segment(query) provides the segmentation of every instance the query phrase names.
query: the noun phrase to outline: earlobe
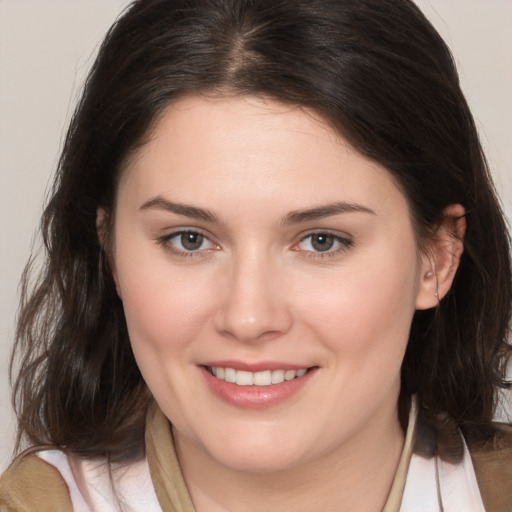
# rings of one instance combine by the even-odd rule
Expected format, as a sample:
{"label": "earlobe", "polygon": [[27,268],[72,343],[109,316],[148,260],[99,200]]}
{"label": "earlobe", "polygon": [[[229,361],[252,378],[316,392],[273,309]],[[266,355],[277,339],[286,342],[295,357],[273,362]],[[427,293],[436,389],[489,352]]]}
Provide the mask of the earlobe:
{"label": "earlobe", "polygon": [[422,258],[416,301],[416,309],[428,309],[437,306],[442,299],[449,291],[458,268],[463,251],[463,241],[466,228],[465,209],[459,204],[454,204],[446,207],[443,211],[443,217],[435,232],[427,242]]}
{"label": "earlobe", "polygon": [[107,241],[107,215],[106,210],[102,207],[97,207],[96,218],[96,229],[99,242],[102,248],[102,252],[105,254],[109,268],[115,283],[117,293],[120,299],[122,299],[117,272],[112,255],[112,249],[107,245],[111,245]]}

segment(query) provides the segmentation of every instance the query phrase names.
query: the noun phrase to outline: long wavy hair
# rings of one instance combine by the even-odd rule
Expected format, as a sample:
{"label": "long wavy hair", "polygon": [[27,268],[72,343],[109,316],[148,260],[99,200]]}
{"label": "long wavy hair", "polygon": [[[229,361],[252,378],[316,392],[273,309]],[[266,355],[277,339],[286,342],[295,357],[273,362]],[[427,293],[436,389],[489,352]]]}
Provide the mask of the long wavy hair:
{"label": "long wavy hair", "polygon": [[51,194],[42,219],[41,229],[46,257],[43,269],[36,269],[29,261],[23,278],[22,298],[12,363],[13,399],[19,422],[19,438],[34,443],[51,443],[82,456],[126,460],[143,447],[144,418],[151,396],[136,365],[130,345],[123,311],[107,261],[109,244],[99,244],[95,218],[98,206],[105,208],[109,228],[119,176],[163,108],[184,95],[196,93],[259,95],[313,109],[331,123],[360,153],[387,167],[407,197],[418,238],[428,236],[448,204],[461,203],[465,208],[467,225],[463,255],[451,290],[435,309],[416,312],[402,369],[402,395],[404,404],[414,392],[428,411],[447,413],[465,432],[488,439],[495,431],[491,424],[497,401],[497,388],[506,387],[506,366],[511,349],[507,342],[512,300],[512,285],[509,235],[491,180],[470,110],[462,93],[451,53],[439,35],[411,0],[139,0],[130,5],[108,32],[87,80],[67,134]]}

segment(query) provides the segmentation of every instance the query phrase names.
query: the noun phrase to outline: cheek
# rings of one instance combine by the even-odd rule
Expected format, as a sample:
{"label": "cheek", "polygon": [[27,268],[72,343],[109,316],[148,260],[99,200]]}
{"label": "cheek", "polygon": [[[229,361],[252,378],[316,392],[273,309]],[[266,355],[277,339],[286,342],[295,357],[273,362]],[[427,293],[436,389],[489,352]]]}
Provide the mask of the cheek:
{"label": "cheek", "polygon": [[117,254],[121,255],[116,261],[116,267],[130,339],[138,361],[150,357],[158,358],[162,354],[174,352],[187,345],[188,341],[194,337],[204,324],[204,319],[208,314],[208,308],[212,303],[212,299],[209,295],[209,288],[204,282],[209,278],[198,271],[192,271],[185,266],[172,268],[164,258],[155,258],[154,254],[145,254],[144,248],[138,251],[132,244],[132,251],[124,251],[120,240]]}
{"label": "cheek", "polygon": [[371,257],[358,259],[357,265],[349,265],[314,283],[311,289],[316,291],[308,296],[302,307],[304,318],[308,319],[311,329],[317,330],[326,344],[340,354],[340,358],[351,357],[361,360],[374,360],[377,365],[381,357],[400,360],[407,344],[410,327],[415,308],[415,299],[417,287],[417,263],[415,247],[411,245],[408,250],[403,252],[399,261],[391,253],[387,255],[385,250],[381,251],[378,258]]}
{"label": "cheek", "polygon": [[[185,289],[181,288],[184,284],[168,279],[153,283],[149,281],[135,283],[131,289],[125,291],[123,301],[126,319],[132,343],[145,343],[154,345],[155,350],[171,350],[180,344],[185,344],[187,339],[203,325],[201,321],[205,314],[202,304],[198,302],[198,295],[186,287],[190,284],[185,282]],[[205,298],[205,294],[199,297]]]}
{"label": "cheek", "polygon": [[[191,372],[195,370],[196,346],[193,341],[204,337],[203,331],[212,299],[205,290],[202,275],[180,271],[171,271],[167,265],[158,266],[152,257],[153,265],[145,267],[144,258],[137,262],[119,262],[118,268],[119,278],[123,293],[123,303],[130,341],[137,364],[147,385],[161,406],[166,410],[177,414],[176,420],[194,404],[194,387],[187,384],[196,377]],[[204,293],[197,293],[201,287]]]}

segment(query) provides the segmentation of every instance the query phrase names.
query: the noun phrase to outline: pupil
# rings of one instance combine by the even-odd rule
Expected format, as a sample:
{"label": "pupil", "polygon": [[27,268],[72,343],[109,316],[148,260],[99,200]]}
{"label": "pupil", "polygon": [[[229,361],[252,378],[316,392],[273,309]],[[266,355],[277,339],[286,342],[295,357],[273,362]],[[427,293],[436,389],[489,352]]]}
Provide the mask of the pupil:
{"label": "pupil", "polygon": [[183,247],[188,250],[196,250],[200,248],[202,244],[203,240],[203,235],[196,233],[183,233],[181,236],[181,242]]}
{"label": "pupil", "polygon": [[313,235],[312,244],[315,250],[322,252],[322,251],[326,251],[332,248],[334,243],[334,238],[327,234],[321,234],[317,235]]}

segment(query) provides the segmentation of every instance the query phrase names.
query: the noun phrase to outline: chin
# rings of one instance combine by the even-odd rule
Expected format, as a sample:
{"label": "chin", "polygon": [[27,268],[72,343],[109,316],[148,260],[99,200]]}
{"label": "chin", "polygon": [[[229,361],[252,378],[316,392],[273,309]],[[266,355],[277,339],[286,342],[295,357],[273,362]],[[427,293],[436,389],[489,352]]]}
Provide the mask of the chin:
{"label": "chin", "polygon": [[280,453],[276,453],[276,450],[270,450],[268,449],[257,453],[252,452],[244,453],[223,454],[218,462],[231,469],[239,472],[268,474],[290,469],[301,464],[296,453],[288,454]]}
{"label": "chin", "polygon": [[237,471],[260,473],[270,473],[292,468],[303,463],[304,455],[302,447],[310,444],[298,439],[294,439],[287,435],[277,435],[273,432],[266,432],[262,429],[257,436],[247,433],[243,435],[218,438],[209,446],[205,446],[206,450],[212,457],[225,466]]}

